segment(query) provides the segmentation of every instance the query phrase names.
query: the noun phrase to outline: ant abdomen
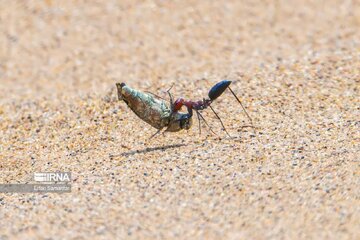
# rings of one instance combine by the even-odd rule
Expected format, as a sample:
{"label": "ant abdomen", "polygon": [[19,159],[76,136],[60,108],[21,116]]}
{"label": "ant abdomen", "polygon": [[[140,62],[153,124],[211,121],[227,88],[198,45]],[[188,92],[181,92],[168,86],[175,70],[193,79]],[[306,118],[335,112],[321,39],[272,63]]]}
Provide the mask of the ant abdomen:
{"label": "ant abdomen", "polygon": [[226,89],[231,83],[232,82],[228,80],[224,80],[214,85],[210,90],[208,94],[210,100],[212,100],[212,101],[219,97]]}

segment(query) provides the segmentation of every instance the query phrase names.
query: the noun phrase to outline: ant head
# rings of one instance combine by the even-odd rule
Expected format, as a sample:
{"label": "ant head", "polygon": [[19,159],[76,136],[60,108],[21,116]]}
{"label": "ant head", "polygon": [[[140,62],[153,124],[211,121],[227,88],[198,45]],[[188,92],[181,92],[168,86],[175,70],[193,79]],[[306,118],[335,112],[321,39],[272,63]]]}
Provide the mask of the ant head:
{"label": "ant head", "polygon": [[183,105],[185,101],[183,98],[178,98],[174,103],[174,111],[176,111],[180,110]]}

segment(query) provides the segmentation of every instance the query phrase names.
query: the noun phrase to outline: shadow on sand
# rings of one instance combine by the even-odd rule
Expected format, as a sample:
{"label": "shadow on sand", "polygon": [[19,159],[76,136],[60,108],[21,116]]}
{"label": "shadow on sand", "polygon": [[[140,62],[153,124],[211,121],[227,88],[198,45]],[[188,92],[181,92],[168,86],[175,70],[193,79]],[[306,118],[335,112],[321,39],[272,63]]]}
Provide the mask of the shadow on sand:
{"label": "shadow on sand", "polygon": [[175,144],[171,145],[168,145],[156,147],[149,147],[141,150],[137,150],[125,152],[120,154],[114,154],[116,155],[110,154],[109,157],[112,158],[122,156],[129,156],[137,154],[147,153],[155,151],[161,151],[173,148],[177,148],[182,147],[187,145],[185,144]]}

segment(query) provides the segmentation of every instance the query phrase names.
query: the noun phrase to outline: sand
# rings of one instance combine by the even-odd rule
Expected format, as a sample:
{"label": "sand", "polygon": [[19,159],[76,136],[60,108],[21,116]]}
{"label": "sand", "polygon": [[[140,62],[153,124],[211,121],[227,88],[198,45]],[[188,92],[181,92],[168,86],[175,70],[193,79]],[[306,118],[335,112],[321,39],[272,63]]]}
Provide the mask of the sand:
{"label": "sand", "polygon": [[[60,194],[50,193],[0,193],[0,239],[225,239],[359,239],[360,233],[360,107],[360,1],[319,1],[184,1],[40,1],[0,1],[0,183],[31,183],[34,172],[70,171],[72,175],[72,192]],[[156,130],[138,118],[124,103],[117,100],[115,82],[126,82],[130,87],[167,97],[165,91],[172,85],[173,96],[196,100],[206,97],[210,87],[224,78],[233,81],[231,86],[245,105],[257,129],[240,128],[250,123],[229,90],[213,103],[232,137],[228,138],[209,109],[203,113],[219,137],[212,135],[204,125],[200,136],[195,117],[193,127],[188,131],[170,133],[148,140]]]}

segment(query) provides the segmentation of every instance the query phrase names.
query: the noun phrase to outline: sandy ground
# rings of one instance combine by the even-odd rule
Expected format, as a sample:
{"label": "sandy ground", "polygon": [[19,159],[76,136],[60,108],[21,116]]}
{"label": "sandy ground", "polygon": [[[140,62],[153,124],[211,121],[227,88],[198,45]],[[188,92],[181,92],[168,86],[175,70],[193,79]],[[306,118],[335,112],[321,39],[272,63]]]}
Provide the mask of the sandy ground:
{"label": "sandy ground", "polygon": [[[360,141],[360,2],[355,0],[293,1],[282,0],[274,1],[99,1],[19,1],[1,0],[0,5],[0,183],[31,183],[33,172],[72,171],[72,192],[67,194],[0,194],[0,239],[26,238],[67,239],[111,238],[176,239],[360,239],[360,167],[359,163]],[[116,99],[115,82],[125,82],[136,89],[153,92],[166,98],[165,90],[174,84],[172,91],[175,96],[195,100],[205,98],[212,85],[225,78],[233,81],[232,88],[242,100],[257,127],[257,133],[240,127],[250,123],[229,91],[212,104],[219,113],[233,138],[227,138],[209,109],[203,113],[221,139],[211,135],[204,126],[200,137],[196,120],[191,130],[148,139],[156,130],[137,118],[124,103]]]}

